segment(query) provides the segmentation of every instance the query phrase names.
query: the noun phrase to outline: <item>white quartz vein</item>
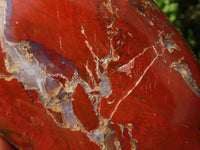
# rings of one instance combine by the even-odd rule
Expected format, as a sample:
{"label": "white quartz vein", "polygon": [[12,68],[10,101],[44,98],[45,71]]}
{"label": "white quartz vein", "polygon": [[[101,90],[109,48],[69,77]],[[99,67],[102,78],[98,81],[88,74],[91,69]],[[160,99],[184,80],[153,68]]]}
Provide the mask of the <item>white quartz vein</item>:
{"label": "white quartz vein", "polygon": [[[129,96],[132,91],[137,87],[145,75],[146,73],[149,69],[154,63],[158,58],[159,56],[154,46],[153,47],[153,48],[156,54],[156,56],[152,61],[146,68],[143,73],[132,88],[128,91],[126,95],[119,100],[114,109],[114,112],[113,110],[109,118],[110,121],[114,115],[117,111],[119,106],[123,101],[124,99],[125,101],[125,97],[126,99],[128,95]],[[135,60],[135,58],[139,57],[141,54],[137,55],[136,57],[131,60],[131,61]],[[144,51],[143,52],[144,54]]]}

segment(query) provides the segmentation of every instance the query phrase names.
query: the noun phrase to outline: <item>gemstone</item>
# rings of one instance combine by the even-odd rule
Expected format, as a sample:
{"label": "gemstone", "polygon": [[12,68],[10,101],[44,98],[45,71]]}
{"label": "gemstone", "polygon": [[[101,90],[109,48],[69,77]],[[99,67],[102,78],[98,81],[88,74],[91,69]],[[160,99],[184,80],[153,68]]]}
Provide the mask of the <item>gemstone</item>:
{"label": "gemstone", "polygon": [[124,1],[118,0],[89,0],[74,1],[70,0],[1,0],[0,5],[0,82],[0,135],[15,147],[19,149],[71,149],[75,150],[106,149],[116,150],[141,149],[200,149],[199,137],[200,117],[200,68],[190,49],[176,29],[152,0],[128,0]]}

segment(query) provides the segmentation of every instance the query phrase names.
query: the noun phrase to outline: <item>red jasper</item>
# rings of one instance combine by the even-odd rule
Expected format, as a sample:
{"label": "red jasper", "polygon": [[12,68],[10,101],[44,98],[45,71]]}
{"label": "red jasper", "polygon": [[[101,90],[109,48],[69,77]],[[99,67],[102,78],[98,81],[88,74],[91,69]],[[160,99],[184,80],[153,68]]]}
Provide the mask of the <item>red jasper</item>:
{"label": "red jasper", "polygon": [[[200,149],[200,115],[199,111],[200,105],[200,66],[185,41],[159,8],[152,0],[102,0],[82,0],[78,1],[68,0],[3,0],[0,4],[0,30],[1,44],[0,54],[0,135],[18,149],[70,149],[77,150],[104,149],[173,149]],[[27,85],[30,81],[33,85]]]}

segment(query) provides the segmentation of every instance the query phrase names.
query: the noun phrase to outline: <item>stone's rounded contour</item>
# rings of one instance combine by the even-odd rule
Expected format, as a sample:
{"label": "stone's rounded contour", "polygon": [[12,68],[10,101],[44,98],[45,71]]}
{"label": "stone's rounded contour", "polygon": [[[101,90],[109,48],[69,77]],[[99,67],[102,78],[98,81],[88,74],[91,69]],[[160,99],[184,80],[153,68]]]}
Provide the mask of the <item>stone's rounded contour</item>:
{"label": "stone's rounded contour", "polygon": [[43,0],[1,0],[0,5],[0,36],[1,40],[0,75],[0,134],[18,148],[47,149],[125,149],[199,149],[200,101],[200,68],[189,48],[178,32],[152,0],[102,0],[67,1]]}

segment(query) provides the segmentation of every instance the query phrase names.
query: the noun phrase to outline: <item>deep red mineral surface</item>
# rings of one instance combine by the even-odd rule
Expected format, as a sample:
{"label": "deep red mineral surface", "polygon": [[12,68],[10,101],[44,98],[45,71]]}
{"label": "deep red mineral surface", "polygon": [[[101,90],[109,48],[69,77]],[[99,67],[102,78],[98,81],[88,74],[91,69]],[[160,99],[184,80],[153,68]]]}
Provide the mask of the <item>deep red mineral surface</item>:
{"label": "deep red mineral surface", "polygon": [[178,32],[152,0],[29,0],[0,0],[0,7],[0,125],[0,135],[16,148],[21,149],[39,149],[44,150],[55,149],[90,150],[94,149],[113,150],[127,150],[131,149],[150,150],[176,150],[180,149],[191,150],[200,150],[200,67],[190,49]]}

